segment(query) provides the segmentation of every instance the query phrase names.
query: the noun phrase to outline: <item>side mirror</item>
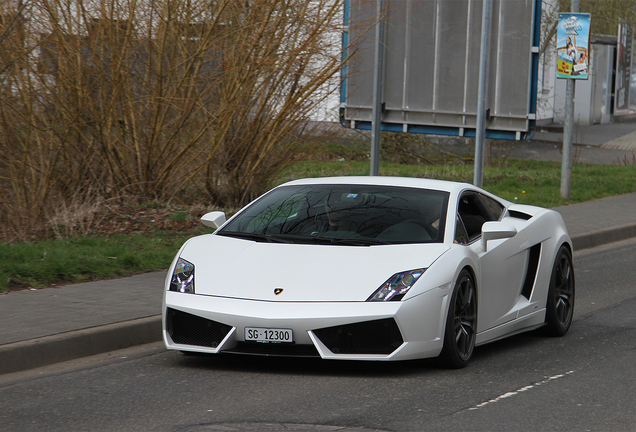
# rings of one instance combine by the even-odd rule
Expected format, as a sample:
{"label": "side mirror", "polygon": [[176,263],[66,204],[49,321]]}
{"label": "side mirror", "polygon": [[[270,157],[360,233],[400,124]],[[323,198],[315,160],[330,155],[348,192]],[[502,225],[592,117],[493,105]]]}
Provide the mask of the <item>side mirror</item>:
{"label": "side mirror", "polygon": [[481,241],[483,250],[487,252],[487,242],[491,240],[503,239],[508,238],[514,237],[517,233],[517,229],[510,224],[502,222],[485,222],[482,227],[482,232]]}
{"label": "side mirror", "polygon": [[207,213],[201,217],[201,222],[206,226],[212,228],[217,229],[226,222],[226,217],[225,212],[217,211]]}

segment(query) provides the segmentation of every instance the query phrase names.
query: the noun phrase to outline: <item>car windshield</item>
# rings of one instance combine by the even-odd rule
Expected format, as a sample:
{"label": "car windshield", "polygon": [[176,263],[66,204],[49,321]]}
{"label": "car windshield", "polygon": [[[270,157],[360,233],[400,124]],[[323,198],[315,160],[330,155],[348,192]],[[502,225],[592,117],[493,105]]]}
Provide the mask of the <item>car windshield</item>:
{"label": "car windshield", "polygon": [[449,194],[445,192],[415,188],[363,185],[316,185],[290,186],[276,188],[252,204],[216,233],[256,241],[295,243],[309,243],[365,246],[383,244],[422,243],[434,243],[443,241],[448,199]]}

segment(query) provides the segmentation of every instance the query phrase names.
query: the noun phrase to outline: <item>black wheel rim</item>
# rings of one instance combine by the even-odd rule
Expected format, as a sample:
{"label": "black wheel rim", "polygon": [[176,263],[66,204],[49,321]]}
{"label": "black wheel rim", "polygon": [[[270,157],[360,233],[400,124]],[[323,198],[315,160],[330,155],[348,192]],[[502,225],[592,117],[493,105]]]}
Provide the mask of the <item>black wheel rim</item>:
{"label": "black wheel rim", "polygon": [[476,302],[474,285],[470,277],[466,276],[460,280],[455,301],[455,318],[454,322],[455,340],[457,352],[462,360],[466,360],[470,358],[474,349],[475,341],[476,307]]}
{"label": "black wheel rim", "polygon": [[569,258],[566,254],[562,254],[557,264],[555,279],[555,314],[558,321],[562,326],[567,326],[572,317],[573,306],[572,302],[574,291],[574,284],[572,266]]}

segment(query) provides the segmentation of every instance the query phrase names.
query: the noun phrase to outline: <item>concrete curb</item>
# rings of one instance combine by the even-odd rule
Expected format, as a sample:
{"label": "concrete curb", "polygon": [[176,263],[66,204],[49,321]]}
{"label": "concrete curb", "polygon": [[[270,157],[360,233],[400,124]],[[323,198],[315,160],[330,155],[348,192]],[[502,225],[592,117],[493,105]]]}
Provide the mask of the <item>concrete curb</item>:
{"label": "concrete curb", "polygon": [[160,341],[162,337],[161,330],[161,315],[144,318],[80,330],[8,344],[0,346],[0,374],[4,374],[23,371],[62,362],[130,347]]}
{"label": "concrete curb", "polygon": [[[54,335],[46,337],[18,342],[0,346],[0,374],[24,371],[57,363],[117,350],[134,346],[157,342],[162,340],[161,315],[148,317]],[[622,226],[571,236],[575,252],[631,238],[636,238],[636,224]]]}
{"label": "concrete curb", "polygon": [[616,242],[636,237],[636,225],[631,224],[621,226],[598,230],[594,232],[580,234],[571,237],[573,245],[575,251],[583,250]]}

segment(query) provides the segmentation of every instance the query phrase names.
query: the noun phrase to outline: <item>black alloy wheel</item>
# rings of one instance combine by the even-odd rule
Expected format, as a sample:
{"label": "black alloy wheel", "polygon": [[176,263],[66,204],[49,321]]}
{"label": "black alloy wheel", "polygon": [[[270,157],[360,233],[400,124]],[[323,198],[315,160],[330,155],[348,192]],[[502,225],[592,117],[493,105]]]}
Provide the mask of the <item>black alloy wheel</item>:
{"label": "black alloy wheel", "polygon": [[462,368],[466,366],[471,358],[475,347],[477,324],[477,300],[475,283],[471,274],[468,270],[464,269],[460,274],[454,288],[449,308],[445,330],[444,345],[441,356],[448,366],[454,368]]}
{"label": "black alloy wheel", "polygon": [[546,334],[553,336],[562,336],[566,334],[572,322],[574,310],[575,290],[575,281],[571,253],[567,247],[561,246],[557,254],[553,268],[550,283],[546,307]]}

